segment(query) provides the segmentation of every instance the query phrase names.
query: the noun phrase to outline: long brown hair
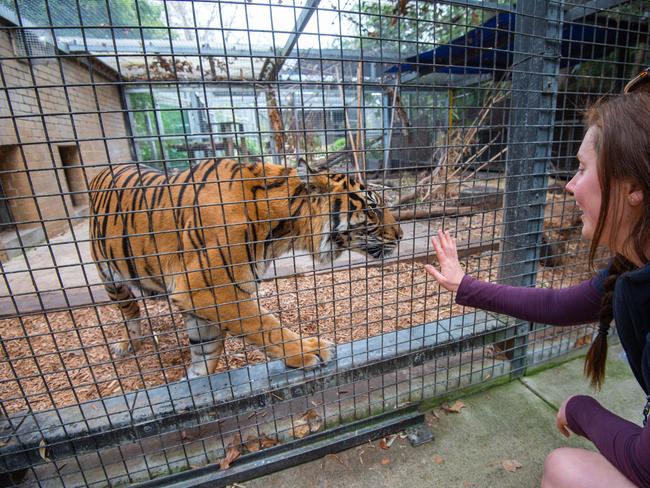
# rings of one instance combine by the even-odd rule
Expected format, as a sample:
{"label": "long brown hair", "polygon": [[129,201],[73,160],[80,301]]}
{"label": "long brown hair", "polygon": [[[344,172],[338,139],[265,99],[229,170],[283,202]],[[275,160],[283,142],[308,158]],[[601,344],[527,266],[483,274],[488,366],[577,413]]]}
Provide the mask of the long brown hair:
{"label": "long brown hair", "polygon": [[[616,252],[609,269],[609,273],[603,284],[604,290],[599,317],[598,333],[587,354],[584,370],[594,388],[600,388],[604,379],[607,350],[607,336],[613,316],[613,297],[616,280],[619,275],[635,267],[621,252],[627,255],[634,253],[645,264],[650,259],[646,254],[646,248],[650,242],[650,93],[633,92],[598,103],[588,110],[586,120],[587,128],[596,127],[595,147],[600,187],[602,196],[599,216],[589,253],[589,263],[592,267],[599,245],[607,245]],[[610,232],[609,242],[601,242],[605,227],[611,228],[620,221],[623,195],[619,194],[617,182],[634,181],[643,193],[643,212],[623,244],[622,249],[614,249],[615,232]]]}

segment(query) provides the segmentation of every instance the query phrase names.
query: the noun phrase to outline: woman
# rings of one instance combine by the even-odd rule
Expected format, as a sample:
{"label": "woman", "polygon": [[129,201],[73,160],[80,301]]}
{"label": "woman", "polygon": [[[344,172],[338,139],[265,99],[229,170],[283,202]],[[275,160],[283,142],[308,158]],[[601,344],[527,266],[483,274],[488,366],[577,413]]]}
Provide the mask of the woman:
{"label": "woman", "polygon": [[[650,406],[650,67],[626,85],[625,94],[594,106],[587,112],[587,131],[578,153],[579,169],[565,188],[573,194],[582,214],[582,235],[591,241],[589,260],[592,265],[597,247],[606,245],[613,255],[610,265],[591,279],[575,286],[558,290],[513,287],[479,281],[465,274],[458,261],[455,238],[441,231],[431,239],[439,260],[440,270],[428,264],[425,269],[446,289],[456,293],[457,303],[507,314],[529,321],[558,325],[574,325],[599,321],[598,332],[586,356],[585,371],[594,386],[599,388],[604,378],[608,331],[613,318],[633,372],[647,397],[645,417]],[[592,396],[569,396],[562,404],[556,418],[557,428],[567,437],[570,430],[591,440],[600,453],[574,448],[560,448],[551,452],[545,460],[542,487],[650,487],[650,424],[640,427],[619,417],[603,407]]]}

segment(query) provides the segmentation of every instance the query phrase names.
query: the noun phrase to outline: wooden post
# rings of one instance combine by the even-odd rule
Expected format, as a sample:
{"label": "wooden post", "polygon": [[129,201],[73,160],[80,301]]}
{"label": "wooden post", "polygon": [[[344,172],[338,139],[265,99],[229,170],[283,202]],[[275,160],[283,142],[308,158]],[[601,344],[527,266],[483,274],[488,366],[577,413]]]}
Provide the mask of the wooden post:
{"label": "wooden post", "polygon": [[281,113],[278,107],[277,101],[273,87],[266,88],[266,96],[267,108],[275,145],[275,151],[279,154],[285,152],[284,129]]}

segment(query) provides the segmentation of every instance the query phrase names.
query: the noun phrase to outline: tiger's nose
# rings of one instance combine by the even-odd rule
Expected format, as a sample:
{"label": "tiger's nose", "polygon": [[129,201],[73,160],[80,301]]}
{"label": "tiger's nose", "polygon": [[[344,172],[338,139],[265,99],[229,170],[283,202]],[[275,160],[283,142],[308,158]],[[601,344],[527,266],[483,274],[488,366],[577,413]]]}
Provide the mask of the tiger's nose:
{"label": "tiger's nose", "polygon": [[401,230],[401,226],[398,225],[397,228],[397,238],[401,240],[402,239],[404,234],[402,228]]}

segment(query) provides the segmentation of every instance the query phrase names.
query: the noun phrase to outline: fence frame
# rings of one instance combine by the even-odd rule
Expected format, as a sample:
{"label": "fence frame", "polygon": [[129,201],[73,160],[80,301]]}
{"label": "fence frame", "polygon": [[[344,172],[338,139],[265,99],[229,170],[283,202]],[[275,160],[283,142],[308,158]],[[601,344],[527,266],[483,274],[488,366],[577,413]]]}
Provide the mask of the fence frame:
{"label": "fence frame", "polygon": [[[334,359],[328,365],[313,371],[289,370],[278,360],[118,395],[42,412],[27,412],[0,419],[0,474],[16,472],[46,463],[119,446],[127,443],[189,429],[319,394],[324,395],[343,386],[421,368],[423,379],[435,360],[494,343],[508,344],[508,359],[478,372],[478,381],[485,382],[493,371],[513,379],[525,374],[528,366],[571,349],[569,341],[546,351],[529,350],[528,336],[538,325],[483,312],[474,312],[338,345]],[[620,0],[593,0],[565,12],[563,0],[518,0],[515,8],[477,0],[445,0],[449,4],[517,14],[515,28],[507,160],[505,170],[504,215],[499,282],[519,286],[534,286],[537,278],[549,168],[554,137],[559,81],[563,22],[624,3]],[[137,486],[211,486],[241,481],[327,454],[406,428],[422,424],[423,418],[415,406],[437,387],[422,383],[420,390],[385,399],[396,411],[381,413],[335,427],[300,440],[248,456],[247,462],[231,471],[214,473],[214,465],[141,483]],[[259,80],[273,80],[284,62],[289,59],[312,14],[317,11],[320,0],[308,0],[286,45],[265,61]],[[391,120],[395,116],[389,96],[383,94],[382,115]],[[17,314],[33,312],[18,306],[15,297],[11,299]],[[444,393],[466,386],[461,378]],[[69,301],[63,292],[68,311],[78,305]],[[391,129],[382,131],[390,147]],[[47,305],[39,294],[39,306],[45,310]],[[0,350],[9,357],[1,337]],[[95,301],[88,285],[90,301]],[[470,374],[469,385],[476,379]],[[42,454],[47,446],[47,460]],[[20,247],[25,247],[19,234]]]}

